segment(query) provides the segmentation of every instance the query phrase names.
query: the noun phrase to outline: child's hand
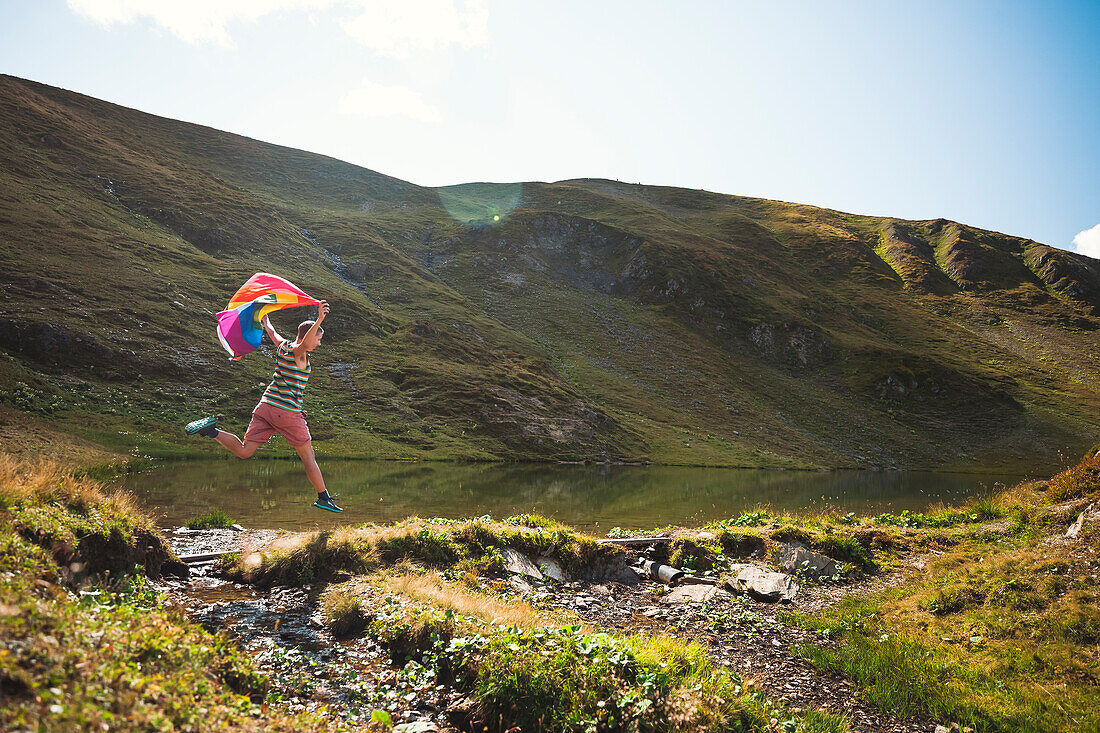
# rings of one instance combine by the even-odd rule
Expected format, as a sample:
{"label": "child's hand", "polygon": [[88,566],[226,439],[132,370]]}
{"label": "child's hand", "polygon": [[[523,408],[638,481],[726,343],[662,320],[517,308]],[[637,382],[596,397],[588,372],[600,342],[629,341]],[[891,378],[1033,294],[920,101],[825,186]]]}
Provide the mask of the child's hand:
{"label": "child's hand", "polygon": [[318,322],[324,319],[327,315],[330,310],[330,306],[327,302],[322,300],[318,306],[318,318],[316,319]]}

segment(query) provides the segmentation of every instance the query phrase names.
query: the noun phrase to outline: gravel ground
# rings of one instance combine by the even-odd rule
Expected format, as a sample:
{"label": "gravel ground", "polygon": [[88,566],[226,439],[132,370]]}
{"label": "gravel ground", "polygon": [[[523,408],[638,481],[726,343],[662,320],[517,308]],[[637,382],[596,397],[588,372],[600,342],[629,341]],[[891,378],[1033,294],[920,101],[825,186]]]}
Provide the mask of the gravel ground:
{"label": "gravel ground", "polygon": [[762,689],[770,699],[784,702],[797,711],[817,709],[848,716],[853,730],[862,733],[933,733],[937,724],[927,719],[902,720],[885,715],[863,702],[852,683],[843,678],[823,675],[809,663],[791,653],[792,645],[821,640],[813,632],[781,623],[776,616],[783,611],[806,611],[821,608],[849,595],[866,593],[901,581],[901,575],[893,574],[846,586],[816,586],[803,589],[793,604],[780,605],[755,602],[743,596],[721,595],[703,603],[669,604],[667,587],[645,580],[633,587],[619,584],[599,585],[564,583],[551,588],[540,584],[516,583],[519,593],[539,604],[572,610],[584,621],[604,631],[640,632],[655,635],[671,635],[707,645],[714,660],[738,673],[746,682]]}

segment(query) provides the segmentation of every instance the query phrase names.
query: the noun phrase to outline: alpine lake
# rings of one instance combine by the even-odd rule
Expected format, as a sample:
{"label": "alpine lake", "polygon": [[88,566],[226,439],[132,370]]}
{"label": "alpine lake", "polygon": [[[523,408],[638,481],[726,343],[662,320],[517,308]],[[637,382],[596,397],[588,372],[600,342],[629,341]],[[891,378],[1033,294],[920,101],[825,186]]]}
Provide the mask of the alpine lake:
{"label": "alpine lake", "polygon": [[331,460],[319,463],[328,487],[345,511],[339,515],[313,507],[315,495],[298,460],[224,460],[172,462],[120,478],[116,485],[132,491],[163,527],[177,527],[217,509],[247,528],[297,531],[373,522],[389,523],[413,516],[455,519],[488,516],[499,519],[522,514],[540,514],[599,536],[614,529],[643,530],[671,526],[698,527],[762,508],[775,512],[806,513],[828,512],[867,514],[914,512],[990,494],[1027,478],[1017,474],[896,471],[810,471],[592,464],[473,463]]}

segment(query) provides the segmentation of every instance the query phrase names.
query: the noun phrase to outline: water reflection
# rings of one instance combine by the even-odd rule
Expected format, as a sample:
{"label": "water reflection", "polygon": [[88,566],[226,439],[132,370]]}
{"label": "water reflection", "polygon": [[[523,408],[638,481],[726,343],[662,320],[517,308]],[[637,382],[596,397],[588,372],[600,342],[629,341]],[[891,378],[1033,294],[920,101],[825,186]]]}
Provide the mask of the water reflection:
{"label": "water reflection", "polygon": [[161,517],[163,526],[176,526],[213,509],[221,509],[248,528],[303,529],[372,521],[389,522],[413,515],[457,518],[489,514],[497,518],[523,513],[539,513],[581,528],[604,532],[614,526],[637,529],[668,525],[696,525],[733,516],[762,504],[793,512],[831,507],[841,512],[876,513],[885,511],[922,510],[941,501],[952,502],[993,490],[997,483],[1011,485],[1023,477],[1012,475],[937,474],[922,472],[814,472],[670,467],[594,466],[526,464],[473,464],[336,461],[321,463],[330,491],[338,493],[346,513],[336,516],[311,507],[315,497],[299,462],[266,460],[239,461],[221,460],[170,464],[120,481]]}

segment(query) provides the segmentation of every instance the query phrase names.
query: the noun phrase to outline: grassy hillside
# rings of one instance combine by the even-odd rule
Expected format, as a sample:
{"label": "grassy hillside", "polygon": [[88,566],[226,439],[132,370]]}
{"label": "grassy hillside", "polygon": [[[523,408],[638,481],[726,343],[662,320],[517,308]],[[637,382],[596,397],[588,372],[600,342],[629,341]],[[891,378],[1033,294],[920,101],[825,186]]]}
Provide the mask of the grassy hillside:
{"label": "grassy hillside", "polygon": [[[213,316],[246,277],[260,270],[280,273],[334,306],[306,400],[318,447],[327,452],[387,457],[627,460],[738,465],[974,467],[992,463],[1032,468],[1091,445],[1098,431],[1100,262],[1039,244],[946,221],[906,221],[860,216],[795,204],[600,180],[423,188],[333,159],[154,116],[14,77],[0,76],[0,375],[5,447],[13,450],[42,424],[109,452],[166,454],[213,449],[208,443],[183,441],[178,425],[195,415],[217,413],[240,432],[271,371],[271,362],[258,354],[230,364],[213,337]],[[283,312],[273,319],[286,334],[305,313]]]}

